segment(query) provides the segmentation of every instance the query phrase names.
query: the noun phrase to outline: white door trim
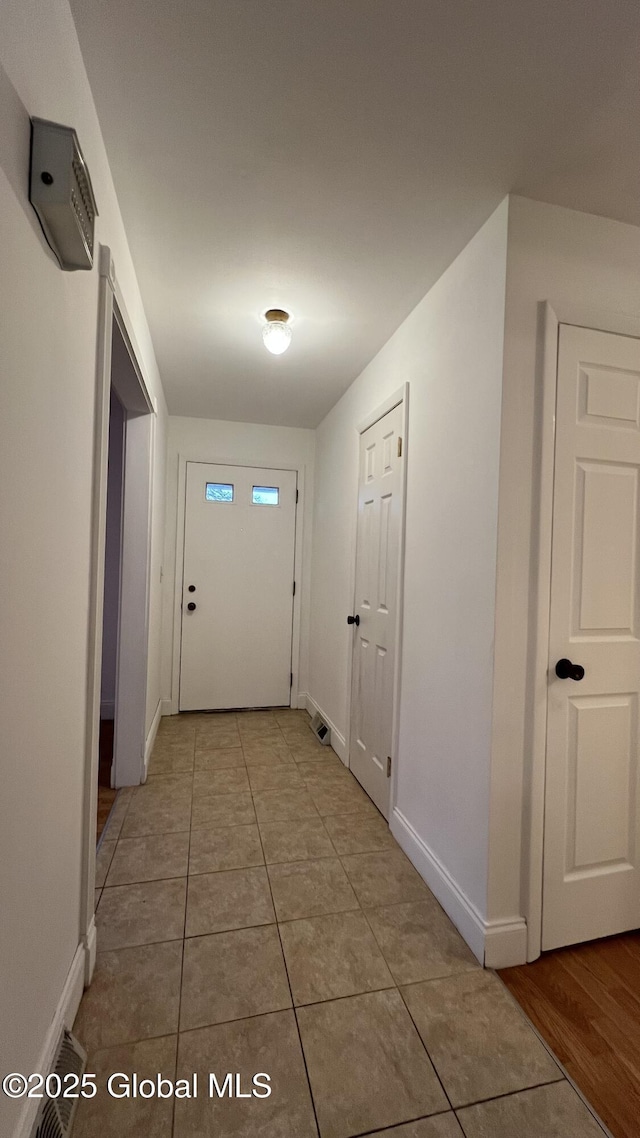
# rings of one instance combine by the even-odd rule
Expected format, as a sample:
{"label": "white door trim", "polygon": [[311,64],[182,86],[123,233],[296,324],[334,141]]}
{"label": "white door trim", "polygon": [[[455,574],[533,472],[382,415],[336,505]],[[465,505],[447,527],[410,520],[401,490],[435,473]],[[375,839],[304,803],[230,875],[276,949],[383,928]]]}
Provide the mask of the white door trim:
{"label": "white door trim", "polygon": [[640,319],[630,314],[557,303],[547,300],[539,304],[539,345],[540,407],[538,425],[539,466],[534,488],[531,571],[531,589],[535,599],[532,611],[527,669],[528,709],[525,737],[531,739],[530,750],[525,756],[524,836],[523,849],[524,914],[527,922],[527,961],[536,960],[541,954],[544,826],[549,640],[555,439],[555,420],[559,326],[565,324],[640,338]]}
{"label": "white door trim", "polygon": [[[399,545],[398,597],[395,637],[395,672],[392,733],[392,768],[389,807],[389,820],[392,817],[397,799],[397,781],[401,692],[402,646],[404,586],[407,472],[409,417],[409,383],[406,382],[359,422],[354,433],[354,445],[359,456],[360,436],[389,412],[399,405],[403,407],[401,433],[403,444],[403,461],[401,477],[401,513]],[[348,681],[346,726],[345,765],[350,766],[352,684],[354,638],[350,636],[348,643]],[[352,529],[350,594],[352,598],[352,611],[355,611],[356,581],[356,557],[358,510],[357,485],[354,497],[354,524]]]}
{"label": "white door trim", "polygon": [[[101,245],[99,251],[99,283],[92,491],[91,538],[88,619],[87,693],[85,731],[85,758],[82,835],[82,883],[80,917],[81,942],[85,953],[85,985],[91,981],[96,952],[95,907],[95,862],[102,653],[102,634],[105,551],[112,329],[115,317],[134,366],[139,385],[136,395],[141,413],[155,412],[155,406],[146,381],[126,308],[118,286],[110,248]],[[147,543],[149,552],[152,516],[150,495]],[[151,414],[151,456],[153,452],[155,417]],[[143,627],[148,628],[148,600]],[[149,562],[147,558],[147,599]]]}
{"label": "white door trim", "polygon": [[[183,580],[186,505],[186,475],[188,462],[202,462],[210,465],[233,466],[249,469],[254,468],[293,471],[297,473],[298,499],[296,513],[294,561],[294,578],[296,582],[296,590],[293,600],[292,647],[292,667],[291,707],[298,708],[300,698],[306,707],[306,699],[300,688],[301,605],[304,592],[303,581],[303,542],[306,499],[305,466],[282,462],[276,464],[256,462],[244,463],[216,455],[204,458],[196,454],[178,453],[178,476],[173,610],[173,646],[172,650],[170,714],[177,714],[179,710],[179,697]],[[162,712],[167,713],[166,702]]]}

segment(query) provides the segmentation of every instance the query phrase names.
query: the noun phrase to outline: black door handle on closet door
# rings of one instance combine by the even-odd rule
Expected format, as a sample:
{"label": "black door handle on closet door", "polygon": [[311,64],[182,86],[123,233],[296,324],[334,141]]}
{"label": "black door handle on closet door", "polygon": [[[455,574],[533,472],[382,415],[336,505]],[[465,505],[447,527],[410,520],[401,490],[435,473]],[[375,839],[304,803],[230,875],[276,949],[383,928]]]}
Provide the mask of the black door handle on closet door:
{"label": "black door handle on closet door", "polygon": [[352,625],[359,626],[360,620],[359,614],[354,615],[348,615],[347,620],[348,625]]}
{"label": "black door handle on closet door", "polygon": [[583,666],[574,663],[566,658],[562,658],[556,663],[555,671],[558,678],[563,679],[571,679],[577,682],[581,681],[585,674],[585,670]]}
{"label": "black door handle on closet door", "polygon": [[189,602],[187,606],[188,611],[193,612],[197,607],[195,602]]}

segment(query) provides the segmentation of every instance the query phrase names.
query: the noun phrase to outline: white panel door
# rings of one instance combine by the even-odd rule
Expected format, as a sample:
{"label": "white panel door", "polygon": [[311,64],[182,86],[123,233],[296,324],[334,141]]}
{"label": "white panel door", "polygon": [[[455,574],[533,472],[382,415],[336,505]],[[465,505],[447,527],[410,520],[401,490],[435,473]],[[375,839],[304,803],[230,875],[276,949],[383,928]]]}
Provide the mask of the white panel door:
{"label": "white panel door", "polygon": [[360,436],[360,451],[356,565],[355,608],[350,746],[350,767],[355,776],[383,814],[388,818],[395,679],[395,645],[397,624],[402,506],[402,461],[399,443],[402,420],[401,405],[392,410]]}
{"label": "white panel door", "polygon": [[[573,327],[561,326],[559,344],[552,560],[542,947],[548,949],[618,933],[640,926],[640,800],[639,796],[640,586],[639,530],[640,408],[640,340]],[[580,669],[560,679],[555,670],[559,660],[569,661]]]}
{"label": "white panel door", "polygon": [[187,462],[180,685],[180,710],[191,710],[283,706],[290,704],[296,500],[297,473],[290,471],[227,466]]}

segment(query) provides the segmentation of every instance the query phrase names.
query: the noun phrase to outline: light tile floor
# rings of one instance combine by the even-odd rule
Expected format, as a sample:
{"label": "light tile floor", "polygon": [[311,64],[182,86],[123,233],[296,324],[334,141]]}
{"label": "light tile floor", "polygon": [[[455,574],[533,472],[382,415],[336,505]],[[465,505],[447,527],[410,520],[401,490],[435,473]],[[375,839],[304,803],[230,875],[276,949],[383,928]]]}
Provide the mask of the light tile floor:
{"label": "light tile floor", "polygon": [[[94,980],[83,999],[74,1030],[89,1052],[88,1069],[98,1074],[99,1096],[80,1103],[73,1138],[355,1138],[463,1138],[598,1138],[603,1132],[495,975],[483,971],[391,835],[385,822],[335,754],[312,737],[305,712],[277,711],[178,716],[162,720],[146,786],[120,793],[97,857],[98,958]],[[117,1071],[144,1077],[190,1078],[199,1073],[199,1096],[191,1099],[114,1099],[104,1090],[107,1077]],[[209,1097],[209,1074],[215,1074],[221,1087],[229,1071],[245,1094],[255,1073],[271,1075],[270,1097]]]}

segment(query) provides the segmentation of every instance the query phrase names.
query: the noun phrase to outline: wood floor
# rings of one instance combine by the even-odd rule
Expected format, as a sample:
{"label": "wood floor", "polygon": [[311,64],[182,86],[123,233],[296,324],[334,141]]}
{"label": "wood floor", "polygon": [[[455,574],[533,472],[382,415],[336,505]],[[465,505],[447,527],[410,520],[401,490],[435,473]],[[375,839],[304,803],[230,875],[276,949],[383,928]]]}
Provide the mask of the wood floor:
{"label": "wood floor", "polygon": [[570,1075],[616,1138],[640,1138],[640,931],[621,936],[547,953],[533,964],[501,971],[500,976],[563,1064]]}

